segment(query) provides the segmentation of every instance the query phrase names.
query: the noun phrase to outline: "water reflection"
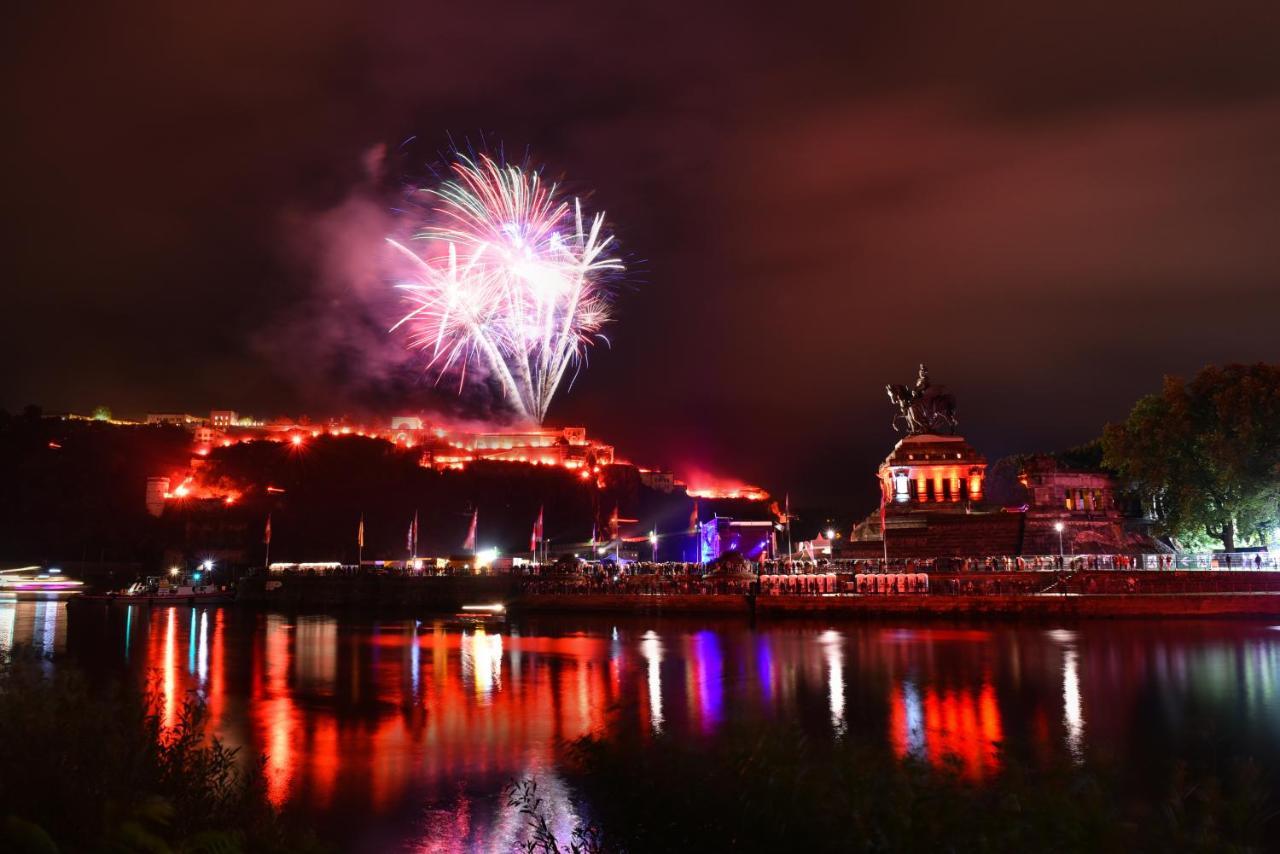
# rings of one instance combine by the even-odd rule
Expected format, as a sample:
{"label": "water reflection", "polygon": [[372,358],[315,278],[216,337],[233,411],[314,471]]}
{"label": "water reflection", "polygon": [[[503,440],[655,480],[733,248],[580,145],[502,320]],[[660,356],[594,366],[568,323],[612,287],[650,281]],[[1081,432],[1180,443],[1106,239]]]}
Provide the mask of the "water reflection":
{"label": "water reflection", "polygon": [[[469,682],[474,685],[474,691],[480,702],[488,702],[496,686],[501,686],[502,638],[500,634],[487,634],[483,626],[477,626],[472,634],[463,633],[460,638],[462,652],[461,663],[464,682]],[[411,642],[416,650],[418,645],[415,640]]]}
{"label": "water reflection", "polygon": [[823,633],[821,637],[828,670],[828,690],[832,730],[837,733],[843,732],[845,727],[845,691],[843,675],[843,653],[841,647],[841,637],[839,633],[830,630]]}
{"label": "water reflection", "polygon": [[59,653],[65,649],[66,640],[65,597],[52,594],[22,594],[0,598],[0,652],[10,650],[15,644],[24,646],[45,654]]}
{"label": "water reflection", "polygon": [[[218,735],[250,757],[265,753],[267,791],[273,801],[313,812],[319,825],[354,850],[485,850],[515,845],[527,828],[497,797],[504,782],[536,776],[540,794],[566,822],[576,809],[559,772],[562,745],[584,735],[632,731],[691,739],[711,738],[732,724],[802,726],[818,737],[880,740],[898,754],[956,768],[978,782],[998,772],[1006,748],[1030,762],[1084,756],[1098,747],[1123,756],[1145,744],[1158,753],[1195,725],[1212,722],[1261,759],[1280,759],[1280,634],[1255,624],[1093,624],[1070,631],[1008,626],[989,629],[848,624],[839,630],[788,624],[754,630],[740,623],[537,621],[489,630],[414,619],[363,623],[327,616],[296,616],[184,607],[110,610],[100,623],[74,627],[73,650],[86,659],[151,677],[164,722],[174,722],[189,691],[202,695]],[[20,609],[0,602],[0,645],[57,643],[66,633],[61,607],[32,602]]]}
{"label": "water reflection", "polygon": [[650,724],[654,733],[661,732],[664,722],[662,699],[661,666],[662,656],[662,648],[656,632],[647,631],[641,646],[642,654],[647,662],[647,684]]}

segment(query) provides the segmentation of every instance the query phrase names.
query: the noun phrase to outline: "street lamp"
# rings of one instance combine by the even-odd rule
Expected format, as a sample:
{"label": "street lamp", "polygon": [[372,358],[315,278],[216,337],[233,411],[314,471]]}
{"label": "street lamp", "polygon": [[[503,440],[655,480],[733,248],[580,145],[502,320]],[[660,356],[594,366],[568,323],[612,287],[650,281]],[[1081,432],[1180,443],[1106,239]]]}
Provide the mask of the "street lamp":
{"label": "street lamp", "polygon": [[1064,523],[1061,521],[1054,522],[1054,530],[1058,533],[1060,558],[1064,557],[1063,534],[1065,527]]}
{"label": "street lamp", "polygon": [[651,530],[649,533],[649,541],[651,545],[651,562],[656,563],[656,548],[658,541],[658,537],[655,530]]}

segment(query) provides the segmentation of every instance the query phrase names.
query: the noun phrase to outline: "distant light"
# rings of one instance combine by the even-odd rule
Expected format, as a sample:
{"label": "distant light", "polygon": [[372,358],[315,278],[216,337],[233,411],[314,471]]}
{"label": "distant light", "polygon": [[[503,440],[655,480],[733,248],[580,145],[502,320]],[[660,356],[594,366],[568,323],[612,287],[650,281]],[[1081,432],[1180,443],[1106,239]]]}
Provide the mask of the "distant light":
{"label": "distant light", "polygon": [[487,548],[476,552],[476,563],[480,566],[489,566],[495,561],[499,554],[498,548]]}
{"label": "distant light", "polygon": [[210,571],[213,567],[213,561],[207,558],[201,565],[205,571]]}
{"label": "distant light", "polygon": [[655,531],[651,531],[649,534],[649,543],[656,545],[658,541],[658,537]]}
{"label": "distant light", "polygon": [[192,574],[193,580],[196,582],[201,581],[202,573],[198,571]]}
{"label": "distant light", "polygon": [[828,540],[833,540],[835,536],[835,532],[832,528],[828,528],[825,533]]}
{"label": "distant light", "polygon": [[494,603],[492,604],[466,605],[461,606],[463,611],[480,612],[500,613],[505,611],[505,606],[500,603]]}
{"label": "distant light", "polygon": [[174,576],[178,575],[180,571],[179,567],[175,566],[169,569],[170,575]]}
{"label": "distant light", "polygon": [[294,434],[291,438],[292,445],[299,446],[303,443],[303,438],[301,434]]}
{"label": "distant light", "polygon": [[1065,527],[1064,523],[1060,521],[1055,522],[1053,527],[1056,532],[1060,533],[1064,531]]}

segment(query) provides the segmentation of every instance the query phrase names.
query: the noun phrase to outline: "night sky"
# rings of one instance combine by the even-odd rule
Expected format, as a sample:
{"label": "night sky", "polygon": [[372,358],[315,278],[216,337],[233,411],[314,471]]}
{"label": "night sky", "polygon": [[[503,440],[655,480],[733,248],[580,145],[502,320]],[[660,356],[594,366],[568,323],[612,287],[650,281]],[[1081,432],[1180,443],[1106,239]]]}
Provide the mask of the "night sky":
{"label": "night sky", "polygon": [[262,414],[484,410],[482,398],[453,399],[410,370],[383,331],[394,311],[375,263],[386,222],[406,180],[426,175],[452,141],[528,156],[608,213],[631,271],[608,349],[593,350],[590,367],[553,407],[551,421],[585,424],[637,461],[737,475],[798,499],[870,501],[873,467],[895,441],[883,384],[911,382],[920,360],[957,395],[962,432],[990,457],[1086,442],[1168,373],[1190,373],[1208,362],[1280,360],[1280,6],[1273,2],[865,3],[800,4],[576,3],[180,3],[19,3],[3,32],[5,208],[0,407],[87,411],[102,402],[121,413],[229,408]]}

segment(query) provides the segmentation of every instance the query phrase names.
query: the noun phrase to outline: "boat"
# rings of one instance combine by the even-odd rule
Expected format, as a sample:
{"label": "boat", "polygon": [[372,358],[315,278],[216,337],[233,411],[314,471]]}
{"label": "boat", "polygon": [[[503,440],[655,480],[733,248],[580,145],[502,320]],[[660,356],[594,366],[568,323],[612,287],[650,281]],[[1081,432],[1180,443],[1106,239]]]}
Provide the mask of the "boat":
{"label": "boat", "polygon": [[36,566],[31,566],[7,570],[0,570],[0,592],[9,593],[74,593],[81,589],[83,582],[66,577],[58,568],[42,569]]}
{"label": "boat", "polygon": [[420,621],[419,626],[425,626],[440,624],[454,628],[499,627],[507,623],[507,615],[505,606],[499,602],[490,604],[476,605],[464,604],[458,612],[442,615],[433,619]]}
{"label": "boat", "polygon": [[149,577],[133,584],[123,591],[112,591],[103,593],[83,594],[78,597],[81,601],[129,604],[182,605],[211,604],[225,604],[234,601],[235,593],[218,585],[200,583],[195,575]]}

